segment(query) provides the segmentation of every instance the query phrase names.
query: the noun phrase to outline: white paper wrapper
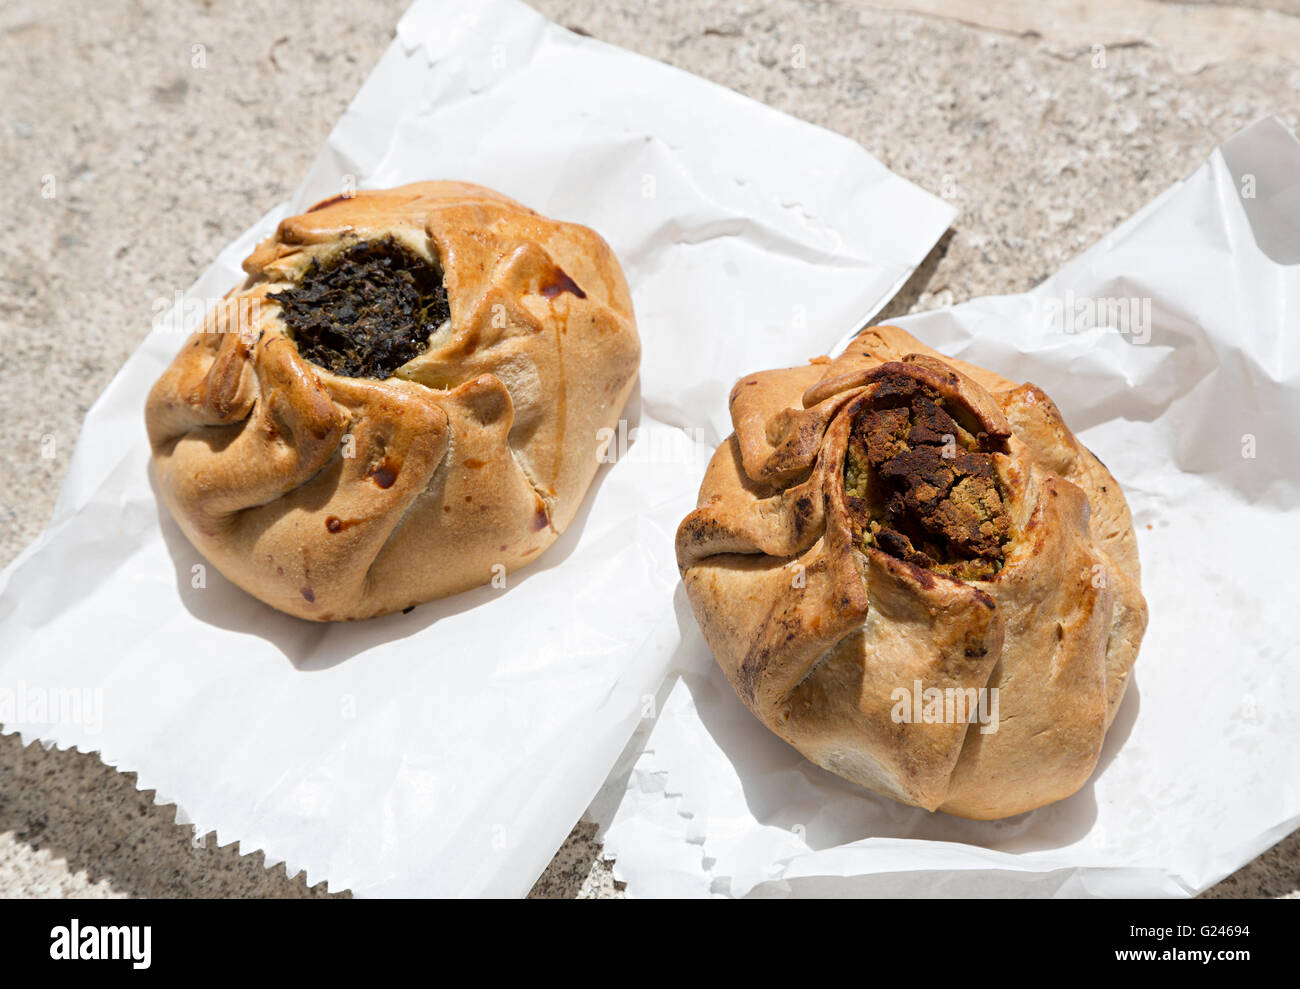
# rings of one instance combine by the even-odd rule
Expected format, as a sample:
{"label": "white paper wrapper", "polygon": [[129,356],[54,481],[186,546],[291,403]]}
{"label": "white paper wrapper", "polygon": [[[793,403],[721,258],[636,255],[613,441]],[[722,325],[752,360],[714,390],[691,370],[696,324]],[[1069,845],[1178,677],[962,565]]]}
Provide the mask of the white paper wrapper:
{"label": "white paper wrapper", "polygon": [[493,186],[546,214],[594,226],[613,244],[632,286],[644,353],[640,388],[626,412],[629,430],[618,464],[601,469],[583,511],[562,539],[504,589],[484,588],[391,617],[348,626],[318,626],[281,615],[232,587],[211,567],[196,588],[199,557],[159,507],[151,489],[142,409],[147,390],[184,341],[162,321],[89,413],[49,529],[0,575],[0,718],[6,730],[100,754],[219,838],[361,895],[525,893],[604,781],[681,644],[672,598],[678,581],[672,548],[675,523],[692,506],[703,462],[728,428],[726,394],[746,369],[800,360],[878,310],[920,261],[954,216],[950,207],[895,176],[857,145],[666,66],[568,32],[513,0],[469,4],[421,0],[400,21],[396,40],[344,116],[298,193],[226,249],[190,291],[190,300],[218,298],[240,280],[239,263],[279,219],[349,186],[384,187],[427,178],[459,178]]}
{"label": "white paper wrapper", "polygon": [[[868,793],[810,764],[748,714],[712,660],[682,596],[677,600],[684,637],[682,672],[639,756],[601,795],[620,799],[605,846],[632,895],[773,895],[1184,896],[1201,892],[1300,825],[1300,653],[1293,625],[1300,583],[1294,561],[1300,546],[1300,471],[1296,438],[1300,398],[1300,143],[1272,118],[1252,126],[1221,146],[1206,163],[1030,294],[986,299],[896,321],[916,337],[949,354],[1043,386],[1075,430],[1121,481],[1133,511],[1151,620],[1132,682],[1090,783],[1064,802],[1002,822],[973,822],[911,808]],[[1089,304],[1120,298],[1138,300],[1114,311],[1137,317],[1085,322]]]}

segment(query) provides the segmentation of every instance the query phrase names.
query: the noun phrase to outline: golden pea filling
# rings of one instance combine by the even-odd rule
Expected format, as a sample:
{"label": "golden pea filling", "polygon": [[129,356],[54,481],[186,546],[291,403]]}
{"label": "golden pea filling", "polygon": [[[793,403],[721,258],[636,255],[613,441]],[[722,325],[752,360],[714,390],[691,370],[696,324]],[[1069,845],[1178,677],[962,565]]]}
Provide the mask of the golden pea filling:
{"label": "golden pea filling", "polygon": [[280,317],[287,324],[303,358],[345,377],[384,379],[427,348],[430,337],[451,314],[440,270],[389,237],[379,240],[358,242],[322,264],[314,258],[294,286],[269,297],[280,304]]}
{"label": "golden pea filling", "polygon": [[853,421],[846,455],[844,479],[846,500],[856,540],[917,566],[963,580],[986,579],[1001,570],[1011,525],[992,453],[980,448],[980,440],[952,416],[938,393],[908,375],[897,375],[880,384],[874,405],[859,412]]}

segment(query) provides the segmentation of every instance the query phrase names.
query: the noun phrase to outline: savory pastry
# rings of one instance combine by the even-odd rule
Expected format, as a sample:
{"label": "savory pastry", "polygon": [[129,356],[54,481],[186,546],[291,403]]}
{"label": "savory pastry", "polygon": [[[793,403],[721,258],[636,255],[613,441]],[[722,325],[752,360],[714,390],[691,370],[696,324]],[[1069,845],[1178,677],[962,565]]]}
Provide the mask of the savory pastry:
{"label": "savory pastry", "polygon": [[1004,818],[1063,799],[1088,779],[1125,690],[1146,624],[1134,530],[1122,491],[1102,463],[1077,441],[1046,394],[930,349],[897,327],[862,331],[837,360],[746,376],[730,393],[734,433],[715,452],[697,502],[677,533],[677,558],[688,595],[705,637],[739,697],[765,725],[818,765],[873,791],[908,804],[976,819]]}
{"label": "savory pastry", "polygon": [[498,193],[462,182],[429,182],[327,200],[286,221],[243,262],[248,279],[209,314],[150,392],[145,413],[159,492],[187,537],[227,578],[273,607],[310,620],[351,620],[386,614],[491,581],[537,558],[572,521],[598,465],[598,432],[615,426],[635,380],[640,351],[628,287],[615,256],[600,236],[586,227],[550,220]]}

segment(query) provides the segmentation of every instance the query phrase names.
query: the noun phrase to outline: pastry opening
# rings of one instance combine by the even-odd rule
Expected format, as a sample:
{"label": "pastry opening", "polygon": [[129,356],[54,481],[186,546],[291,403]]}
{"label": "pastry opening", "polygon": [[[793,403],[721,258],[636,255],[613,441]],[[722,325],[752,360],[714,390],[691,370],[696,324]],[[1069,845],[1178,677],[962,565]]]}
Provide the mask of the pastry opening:
{"label": "pastry opening", "polygon": [[974,422],[960,423],[970,415],[952,409],[938,392],[909,375],[898,374],[883,380],[870,404],[857,413],[852,423],[845,461],[844,488],[854,538],[864,548],[871,546],[914,565],[962,580],[988,579],[1002,569],[1011,532],[1011,520],[992,452],[983,445],[987,440]]}
{"label": "pastry opening", "polygon": [[383,379],[428,348],[430,337],[451,315],[441,270],[391,237],[361,241],[322,262],[314,258],[292,287],[269,296],[280,305],[280,316],[287,325],[302,357],[319,366],[346,377]]}

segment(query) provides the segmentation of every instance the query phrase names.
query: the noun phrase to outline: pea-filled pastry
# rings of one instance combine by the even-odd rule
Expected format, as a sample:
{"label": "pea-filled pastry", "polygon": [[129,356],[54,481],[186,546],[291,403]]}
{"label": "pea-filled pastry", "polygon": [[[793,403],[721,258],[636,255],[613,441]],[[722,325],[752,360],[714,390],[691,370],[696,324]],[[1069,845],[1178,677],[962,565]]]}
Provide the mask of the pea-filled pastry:
{"label": "pea-filled pastry", "polygon": [[1088,780],[1125,690],[1147,622],[1134,530],[1123,493],[1104,465],[1077,441],[1043,391],[935,352],[897,327],[862,331],[837,360],[748,375],[730,393],[733,433],[718,449],[703,480],[698,505],[677,530],[677,556],[686,591],[709,646],[742,701],[766,726],[819,766],[900,802],[978,820],[1012,816],[1068,797]]}
{"label": "pea-filled pastry", "polygon": [[361,619],[404,609],[488,582],[536,559],[573,520],[598,465],[598,433],[615,425],[636,379],[640,350],[628,287],[615,255],[599,235],[586,227],[551,220],[492,190],[459,182],[429,182],[329,199],[286,221],[243,262],[248,279],[214,309],[152,389],[145,411],[157,488],[193,546],[234,583],[279,610],[314,621]]}

